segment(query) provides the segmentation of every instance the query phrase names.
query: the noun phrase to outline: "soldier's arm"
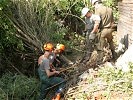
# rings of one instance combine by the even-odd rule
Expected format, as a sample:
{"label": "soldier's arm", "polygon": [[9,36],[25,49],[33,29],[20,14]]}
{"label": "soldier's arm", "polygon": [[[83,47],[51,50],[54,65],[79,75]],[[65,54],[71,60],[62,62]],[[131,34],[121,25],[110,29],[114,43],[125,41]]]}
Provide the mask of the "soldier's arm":
{"label": "soldier's arm", "polygon": [[101,19],[99,15],[95,15],[93,19],[95,23],[94,24],[93,31],[92,29],[91,33],[96,33],[98,30]]}

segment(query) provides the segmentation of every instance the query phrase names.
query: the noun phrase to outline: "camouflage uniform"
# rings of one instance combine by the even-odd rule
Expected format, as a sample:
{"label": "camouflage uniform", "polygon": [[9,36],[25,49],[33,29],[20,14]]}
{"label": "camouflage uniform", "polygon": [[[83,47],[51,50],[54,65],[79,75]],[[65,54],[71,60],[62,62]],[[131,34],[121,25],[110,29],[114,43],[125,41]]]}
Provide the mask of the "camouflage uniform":
{"label": "camouflage uniform", "polygon": [[[115,49],[113,44],[113,40],[111,39],[113,39],[112,32],[116,30],[114,29],[113,28],[113,21],[114,23],[113,17],[113,13],[111,8],[106,7],[101,4],[100,3],[98,8],[95,8],[95,14],[100,16],[101,18],[100,29],[99,38],[99,42],[97,47],[100,52],[103,52],[103,48],[105,47],[106,41],[106,39],[108,44],[109,42],[110,48],[112,52],[113,58],[115,55],[115,50],[114,52]],[[101,55],[101,57],[103,56],[105,55]]]}
{"label": "camouflage uniform", "polygon": [[99,25],[101,18],[100,20],[100,16],[92,14],[91,17],[87,18],[89,17],[86,17],[85,22],[86,22],[85,29],[87,31],[86,36],[86,44],[87,54],[86,54],[88,58],[87,57],[85,61],[85,62],[90,59],[89,58],[90,57],[92,52],[94,49],[95,41],[94,43],[95,40],[92,41],[94,42],[90,41],[89,36],[92,31],[94,27],[94,24],[98,23]]}

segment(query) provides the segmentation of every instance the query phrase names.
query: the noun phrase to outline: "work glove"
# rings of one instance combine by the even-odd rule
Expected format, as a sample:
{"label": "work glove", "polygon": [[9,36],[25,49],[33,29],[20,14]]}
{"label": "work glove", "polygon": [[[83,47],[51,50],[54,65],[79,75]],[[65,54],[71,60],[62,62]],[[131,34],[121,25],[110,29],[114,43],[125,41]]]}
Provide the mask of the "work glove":
{"label": "work glove", "polygon": [[95,39],[96,35],[95,33],[90,33],[89,38],[90,41],[93,41]]}
{"label": "work glove", "polygon": [[82,34],[85,38],[86,34],[87,31],[82,31]]}

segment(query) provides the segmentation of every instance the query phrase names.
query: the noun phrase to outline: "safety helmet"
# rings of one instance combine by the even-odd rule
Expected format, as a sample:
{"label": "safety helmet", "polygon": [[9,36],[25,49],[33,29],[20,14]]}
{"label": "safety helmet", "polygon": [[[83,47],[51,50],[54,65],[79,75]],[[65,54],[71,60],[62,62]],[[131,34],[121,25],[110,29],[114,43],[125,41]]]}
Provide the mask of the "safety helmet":
{"label": "safety helmet", "polygon": [[63,51],[65,50],[65,46],[62,44],[57,44],[56,47],[56,49]]}
{"label": "safety helmet", "polygon": [[102,1],[100,0],[90,0],[90,2],[93,6],[96,2]]}
{"label": "safety helmet", "polygon": [[87,13],[89,10],[90,12],[90,9],[86,7],[84,7],[81,12],[83,18]]}
{"label": "safety helmet", "polygon": [[52,51],[54,47],[53,44],[49,43],[45,43],[47,44],[44,44],[43,48],[44,46],[44,50]]}

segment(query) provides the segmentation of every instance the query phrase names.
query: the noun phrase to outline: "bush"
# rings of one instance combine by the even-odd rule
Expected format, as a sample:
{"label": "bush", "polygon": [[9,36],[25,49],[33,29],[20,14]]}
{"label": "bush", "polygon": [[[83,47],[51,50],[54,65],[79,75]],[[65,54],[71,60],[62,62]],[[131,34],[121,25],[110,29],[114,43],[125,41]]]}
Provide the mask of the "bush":
{"label": "bush", "polygon": [[7,73],[1,77],[0,82],[0,100],[23,100],[21,99],[26,100],[36,100],[39,92],[37,91],[39,91],[39,87],[40,85],[38,81],[34,78],[29,78],[23,75],[18,75],[16,74],[14,75],[10,73]]}
{"label": "bush", "polygon": [[110,89],[110,91],[114,90],[115,91],[121,91],[127,93],[129,97],[132,95],[132,90],[131,92],[132,88],[133,74],[133,69],[132,71],[133,67],[133,63],[129,63],[130,72],[128,72],[126,73],[121,70],[114,68],[108,67],[104,67],[99,70],[99,76],[103,78],[106,83],[107,81],[108,87],[107,89]]}

